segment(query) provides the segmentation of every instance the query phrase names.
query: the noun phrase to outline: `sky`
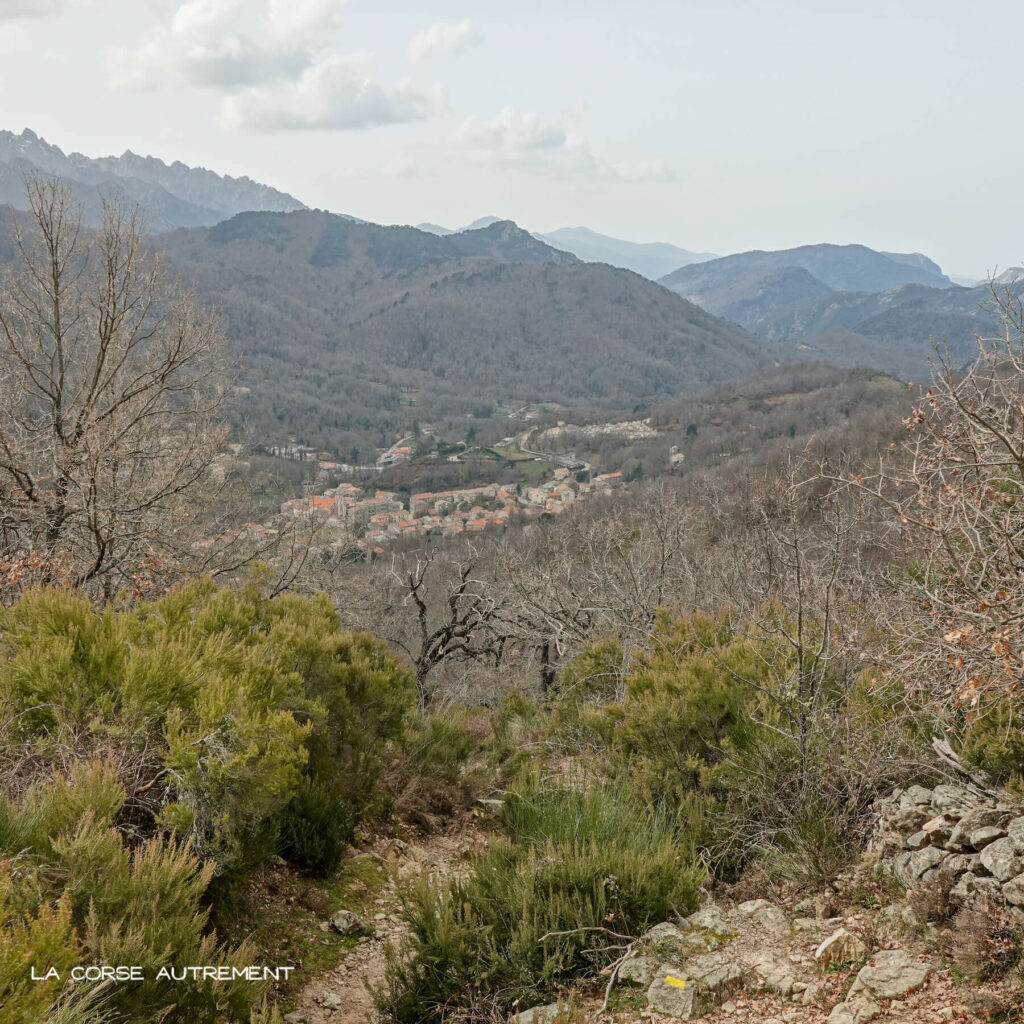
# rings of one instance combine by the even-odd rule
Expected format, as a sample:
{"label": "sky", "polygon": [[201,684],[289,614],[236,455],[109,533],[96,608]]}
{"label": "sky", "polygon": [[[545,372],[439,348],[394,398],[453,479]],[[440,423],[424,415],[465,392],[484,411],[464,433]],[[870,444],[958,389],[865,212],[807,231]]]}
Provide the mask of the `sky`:
{"label": "sky", "polygon": [[691,250],[721,253],[822,242],[861,243],[885,251],[922,251],[953,275],[974,279],[1024,261],[1024,134],[1019,128],[1024,2],[993,0],[977,10],[960,0],[619,0],[19,0],[0,0],[0,127],[17,132],[27,127],[65,150],[98,157],[130,150],[270,183],[310,205],[382,223],[463,225],[485,214],[506,217],[535,232],[579,225],[632,241],[667,241]]}

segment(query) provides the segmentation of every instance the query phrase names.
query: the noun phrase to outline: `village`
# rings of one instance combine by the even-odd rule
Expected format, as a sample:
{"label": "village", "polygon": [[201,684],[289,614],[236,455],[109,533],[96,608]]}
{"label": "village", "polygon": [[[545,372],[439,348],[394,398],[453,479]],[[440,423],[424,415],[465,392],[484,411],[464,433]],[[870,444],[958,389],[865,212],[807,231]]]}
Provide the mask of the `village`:
{"label": "village", "polygon": [[430,537],[447,537],[505,526],[510,520],[561,514],[589,496],[610,494],[623,480],[620,472],[597,475],[592,480],[576,481],[567,467],[556,467],[552,478],[535,487],[491,484],[445,491],[414,493],[407,499],[397,492],[377,490],[371,496],[354,484],[342,483],[318,495],[291,499],[282,503],[281,514],[293,517],[308,515],[319,521],[321,527],[335,534],[332,544],[355,546],[369,555],[383,553],[385,548],[401,541]]}

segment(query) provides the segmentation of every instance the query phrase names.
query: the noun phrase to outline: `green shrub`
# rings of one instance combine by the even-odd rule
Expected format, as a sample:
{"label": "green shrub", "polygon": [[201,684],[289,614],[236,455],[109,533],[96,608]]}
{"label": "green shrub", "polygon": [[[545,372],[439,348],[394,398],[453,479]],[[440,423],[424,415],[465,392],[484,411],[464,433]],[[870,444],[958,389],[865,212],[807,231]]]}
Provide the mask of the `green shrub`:
{"label": "green shrub", "polygon": [[386,770],[385,783],[395,811],[402,820],[416,823],[426,828],[434,828],[439,817],[450,817],[470,807],[478,793],[480,782],[480,762],[485,738],[479,727],[481,723],[489,734],[489,728],[464,709],[450,708],[442,712],[410,715],[400,740],[394,745],[394,754]]}
{"label": "green shrub", "polygon": [[608,720],[600,711],[618,698],[621,685],[624,654],[620,642],[615,638],[600,638],[585,645],[581,653],[566,664],[561,673],[557,694],[551,705],[550,727],[557,740],[574,752],[598,752],[608,745],[610,738],[606,725]]}
{"label": "green shrub", "polygon": [[979,714],[975,715],[966,727],[962,745],[962,754],[968,762],[988,773],[996,783],[1009,786],[1024,792],[1024,701],[1017,695],[1005,694],[994,700]]}
{"label": "green shrub", "polygon": [[[338,861],[379,776],[385,746],[399,736],[415,698],[412,678],[373,637],[339,632],[337,615],[325,597],[264,599],[255,581],[234,591],[200,580],[126,610],[96,611],[73,593],[51,590],[29,592],[0,613],[0,782],[0,857],[19,857],[20,870],[36,881],[7,915],[24,934],[50,933],[53,908],[70,907],[70,923],[82,962],[138,965],[146,968],[253,963],[253,949],[221,947],[208,924],[209,907],[227,899],[252,866],[273,853],[280,836],[292,855],[311,871],[325,871]],[[247,1020],[260,986],[208,980],[173,984],[153,977],[141,984],[119,984],[108,998],[111,1008],[131,1021],[206,1022]],[[71,1021],[81,1008],[57,994],[50,1017]]]}
{"label": "green shrub", "polygon": [[470,874],[437,888],[426,877],[402,895],[411,930],[410,948],[389,958],[386,988],[379,994],[379,1007],[389,1020],[407,1023],[441,1021],[459,1010],[470,1020],[486,1020],[489,1013],[507,1013],[518,1000],[529,1006],[543,1000],[580,975],[593,976],[616,957],[607,931],[636,936],[649,925],[694,908],[704,871],[676,821],[632,800],[621,790],[546,784],[532,776],[507,800],[502,822],[507,835],[474,861]]}
{"label": "green shrub", "polygon": [[875,797],[914,779],[916,754],[928,732],[928,716],[893,683],[879,684],[873,673],[857,672],[841,661],[815,661],[816,623],[803,621],[804,657],[801,662],[789,640],[796,633],[783,608],[766,606],[755,627],[746,628],[727,610],[715,616],[659,613],[649,643],[626,680],[624,702],[591,709],[579,717],[594,739],[594,768],[628,786],[642,800],[676,810],[691,822],[691,834],[720,877],[733,878],[754,858],[772,873],[805,885],[825,882],[854,850],[860,824]]}
{"label": "green shrub", "polygon": [[[0,872],[0,920],[0,963],[11,962],[12,976],[0,971],[15,999],[32,963],[64,967],[62,986],[32,988],[25,1000],[41,999],[55,1009],[46,1019],[86,1020],[93,1010],[67,984],[67,968],[80,964],[137,965],[145,970],[145,981],[120,983],[104,994],[101,1007],[139,1024],[161,1021],[203,1024],[247,1018],[249,1005],[261,995],[261,986],[241,981],[185,980],[172,985],[154,976],[160,968],[197,965],[242,966],[252,963],[254,950],[245,945],[230,951],[206,930],[207,911],[202,902],[213,873],[213,864],[203,865],[189,847],[159,835],[133,847],[112,823],[125,798],[110,800],[110,772],[106,767],[80,766],[78,771],[48,787],[39,784],[27,793],[22,807],[7,798],[0,807],[4,837],[38,835],[45,821],[45,844],[28,848],[19,856],[17,871]],[[68,814],[87,794],[104,793],[104,800],[75,818]]]}
{"label": "green shrub", "polygon": [[289,861],[314,876],[325,877],[339,866],[352,839],[355,825],[355,814],[349,803],[335,791],[319,780],[305,779],[281,817],[278,834],[278,852]]}
{"label": "green shrub", "polygon": [[[38,900],[35,875],[19,872],[16,878],[9,861],[0,861],[0,1023],[5,1024],[32,1024],[52,1018],[62,994],[62,982],[55,979],[31,981],[32,968],[42,975],[52,965],[63,977],[81,959],[81,948],[71,920],[71,901],[66,894],[53,903]],[[83,1010],[80,1016],[71,1018],[77,1024],[97,1019]]]}
{"label": "green shrub", "polygon": [[212,860],[218,875],[245,869],[274,850],[273,826],[307,774],[336,789],[358,813],[365,807],[379,777],[385,744],[401,734],[403,719],[415,703],[413,678],[369,635],[339,633],[337,616],[326,597],[264,599],[254,583],[236,590],[219,589],[208,581],[198,581],[128,611],[96,611],[74,594],[52,590],[30,592],[0,614],[0,717],[10,720],[11,763],[27,753],[41,777],[71,749],[84,758],[121,764],[125,782],[149,796],[134,802],[118,824],[131,824],[143,836],[164,828],[190,840],[199,856]]}
{"label": "green shrub", "polygon": [[507,693],[501,706],[492,717],[492,736],[489,752],[489,761],[500,782],[511,780],[518,776],[533,759],[533,745],[548,726],[543,707],[514,687]]}

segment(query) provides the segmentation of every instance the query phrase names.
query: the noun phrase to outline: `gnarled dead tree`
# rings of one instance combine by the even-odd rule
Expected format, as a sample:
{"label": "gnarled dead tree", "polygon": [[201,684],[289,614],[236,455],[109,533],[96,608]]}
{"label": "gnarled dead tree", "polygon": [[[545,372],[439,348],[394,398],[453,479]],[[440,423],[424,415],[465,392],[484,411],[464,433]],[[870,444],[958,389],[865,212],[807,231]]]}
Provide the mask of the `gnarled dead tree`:
{"label": "gnarled dead tree", "polygon": [[441,665],[469,662],[500,665],[511,634],[505,615],[506,603],[502,592],[487,569],[480,551],[471,544],[442,551],[438,549],[394,556],[389,563],[380,565],[368,580],[371,594],[359,624],[373,629],[408,656],[415,672],[419,705],[429,704],[432,694],[428,677]]}

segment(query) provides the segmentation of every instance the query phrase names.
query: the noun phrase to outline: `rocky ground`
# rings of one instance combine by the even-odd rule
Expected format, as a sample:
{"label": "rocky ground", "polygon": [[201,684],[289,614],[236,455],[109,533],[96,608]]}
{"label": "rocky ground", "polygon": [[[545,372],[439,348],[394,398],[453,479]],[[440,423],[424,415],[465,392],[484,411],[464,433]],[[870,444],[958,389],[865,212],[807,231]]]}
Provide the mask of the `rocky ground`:
{"label": "rocky ground", "polygon": [[[885,1024],[922,1024],[1011,1019],[1017,998],[1008,984],[979,987],[956,982],[933,930],[913,931],[904,923],[899,903],[871,910],[858,909],[832,917],[810,917],[809,900],[794,908],[756,899],[732,907],[710,904],[686,920],[658,925],[643,937],[620,967],[607,1010],[601,1011],[602,998],[594,993],[575,1000],[571,1010],[553,1005],[518,1014],[514,1024],[594,1024],[598,1022],[670,1024],[683,1019],[734,1024],[859,1024],[872,1020]],[[817,906],[828,908],[830,897],[821,897]]]}
{"label": "rocky ground", "polygon": [[[927,1024],[975,1021],[1024,1021],[1024,966],[1004,967],[1020,956],[1013,933],[1024,919],[1024,909],[1015,906],[1018,871],[1024,870],[1024,820],[1017,811],[949,786],[929,790],[914,787],[881,802],[875,841],[862,863],[815,897],[773,888],[770,899],[740,900],[738,892],[721,894],[690,917],[661,923],[629,945],[622,960],[593,985],[566,994],[562,1002],[518,1013],[514,1024],[666,1024],[683,1019],[742,1024]],[[346,901],[316,925],[326,936],[345,936],[338,961],[312,970],[285,1024],[373,1024],[375,1016],[369,988],[383,982],[386,944],[398,944],[404,933],[397,892],[400,882],[423,873],[441,878],[466,869],[470,855],[487,844],[485,835],[473,829],[408,841],[381,838],[352,857],[346,874],[358,878],[360,861],[375,872],[379,883],[358,903]]]}
{"label": "rocky ground", "polygon": [[375,1016],[370,989],[384,981],[385,949],[388,943],[399,944],[405,930],[401,917],[397,892],[399,882],[424,873],[437,878],[450,876],[465,868],[469,854],[485,845],[486,840],[478,831],[471,829],[453,835],[434,835],[406,842],[392,839],[379,840],[370,844],[356,856],[371,858],[387,870],[387,879],[379,895],[359,914],[342,909],[320,924],[321,928],[352,935],[358,940],[336,965],[321,972],[304,984],[295,1001],[295,1010],[285,1016],[285,1024],[372,1024]]}

